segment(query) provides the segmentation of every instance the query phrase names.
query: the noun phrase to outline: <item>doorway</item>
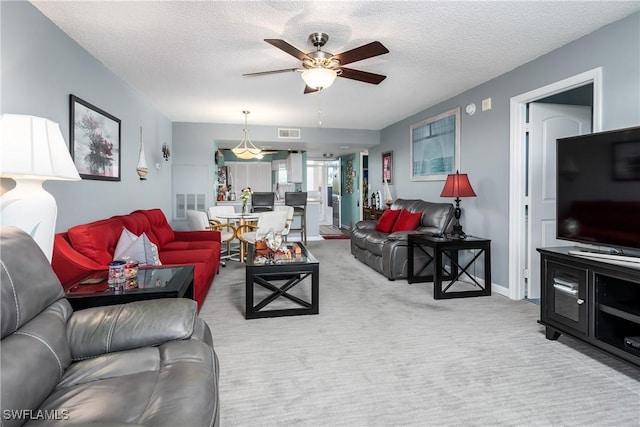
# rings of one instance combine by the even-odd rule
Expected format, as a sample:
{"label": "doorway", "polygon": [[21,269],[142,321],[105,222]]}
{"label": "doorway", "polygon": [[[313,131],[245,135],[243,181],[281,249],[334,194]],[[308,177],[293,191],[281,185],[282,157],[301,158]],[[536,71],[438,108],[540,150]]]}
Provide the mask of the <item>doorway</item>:
{"label": "doorway", "polygon": [[[586,72],[512,98],[510,110],[510,178],[509,213],[509,295],[511,299],[535,298],[539,292],[539,283],[533,283],[532,268],[539,268],[538,254],[536,250],[541,244],[538,238],[533,239],[530,219],[534,218],[538,222],[542,221],[532,213],[533,208],[538,211],[543,207],[532,202],[530,192],[532,179],[543,179],[544,175],[555,174],[555,165],[545,168],[541,157],[534,162],[529,154],[535,149],[529,145],[533,143],[541,144],[540,140],[533,137],[530,133],[542,131],[538,129],[528,129],[530,105],[538,101],[591,84],[592,113],[590,131],[597,132],[601,130],[601,67]],[[551,201],[554,207],[556,201]],[[547,206],[548,210],[555,208]]]}
{"label": "doorway", "polygon": [[309,199],[318,201],[320,205],[319,214],[319,225],[328,225],[332,224],[333,218],[332,198],[333,176],[333,161],[321,160],[307,160],[307,185],[306,190],[309,195]]}

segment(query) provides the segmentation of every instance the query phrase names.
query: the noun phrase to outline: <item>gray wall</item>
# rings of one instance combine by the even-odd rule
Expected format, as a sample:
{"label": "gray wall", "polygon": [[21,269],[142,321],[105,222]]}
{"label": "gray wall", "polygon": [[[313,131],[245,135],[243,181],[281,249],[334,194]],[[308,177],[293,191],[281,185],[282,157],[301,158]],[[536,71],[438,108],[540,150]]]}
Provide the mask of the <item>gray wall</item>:
{"label": "gray wall", "polygon": [[[172,146],[171,122],[144,99],[65,34],[28,2],[4,2],[0,3],[1,34],[1,111],[5,113],[26,114],[44,117],[58,122],[67,143],[69,135],[69,94],[73,94],[113,115],[121,120],[121,182],[115,182],[86,180],[79,182],[47,181],[43,186],[57,199],[58,209],[57,231],[63,231],[74,225],[138,209],[156,207],[161,208],[170,218],[171,206],[170,190],[171,180],[170,163],[162,159],[161,147],[164,142]],[[146,181],[140,181],[135,170],[138,158],[140,125],[143,129],[147,164],[150,170]],[[14,187],[13,180],[2,179],[2,192]],[[162,164],[159,171],[155,167],[156,162]]]}
{"label": "gray wall", "polygon": [[[467,173],[478,198],[465,198],[461,203],[463,210],[462,222],[467,233],[490,238],[492,242],[492,279],[494,283],[508,288],[508,234],[510,98],[601,66],[603,73],[603,130],[640,125],[640,14],[636,13],[496,78],[381,130],[381,144],[369,150],[369,177],[373,191],[381,189],[381,152],[394,150],[394,184],[390,187],[394,197],[419,198],[431,201],[452,201],[438,197],[445,182],[410,182],[409,126],[456,107],[462,107],[461,128],[461,172]],[[464,107],[472,101],[478,107],[475,116],[464,114]],[[481,100],[492,97],[492,109],[485,112],[480,111]]]}

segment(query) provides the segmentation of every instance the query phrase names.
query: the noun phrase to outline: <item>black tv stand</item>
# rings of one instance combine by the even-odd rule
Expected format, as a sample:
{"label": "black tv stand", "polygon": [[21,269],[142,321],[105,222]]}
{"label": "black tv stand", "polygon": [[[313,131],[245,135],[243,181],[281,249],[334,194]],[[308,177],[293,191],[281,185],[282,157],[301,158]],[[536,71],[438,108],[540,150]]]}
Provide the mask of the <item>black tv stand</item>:
{"label": "black tv stand", "polygon": [[546,327],[546,338],[553,340],[564,334],[579,339],[615,356],[640,367],[640,349],[634,346],[640,336],[640,263],[633,261],[622,261],[594,256],[574,255],[575,247],[563,247],[561,248],[540,248],[541,260],[541,316],[540,323]]}

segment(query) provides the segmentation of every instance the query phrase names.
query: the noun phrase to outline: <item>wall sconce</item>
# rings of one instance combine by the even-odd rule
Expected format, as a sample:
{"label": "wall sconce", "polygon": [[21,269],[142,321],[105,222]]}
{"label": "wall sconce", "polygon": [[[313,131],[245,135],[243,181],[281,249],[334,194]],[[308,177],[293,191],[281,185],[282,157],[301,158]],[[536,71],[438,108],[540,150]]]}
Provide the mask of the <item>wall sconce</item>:
{"label": "wall sconce", "polygon": [[163,157],[165,160],[166,161],[168,161],[170,157],[170,150],[167,144],[165,142],[162,147],[162,151]]}

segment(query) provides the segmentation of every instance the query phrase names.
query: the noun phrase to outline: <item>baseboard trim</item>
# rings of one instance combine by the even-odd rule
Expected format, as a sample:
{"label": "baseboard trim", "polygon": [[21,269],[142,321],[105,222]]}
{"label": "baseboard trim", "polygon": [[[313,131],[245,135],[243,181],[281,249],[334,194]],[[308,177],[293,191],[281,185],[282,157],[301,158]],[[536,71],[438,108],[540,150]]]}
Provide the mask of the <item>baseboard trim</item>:
{"label": "baseboard trim", "polygon": [[[492,282],[491,285],[492,294],[495,293],[510,298],[510,294],[509,290],[510,289]],[[471,276],[481,284],[484,285],[484,279],[478,276],[472,275]]]}

